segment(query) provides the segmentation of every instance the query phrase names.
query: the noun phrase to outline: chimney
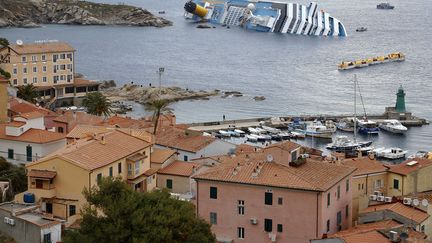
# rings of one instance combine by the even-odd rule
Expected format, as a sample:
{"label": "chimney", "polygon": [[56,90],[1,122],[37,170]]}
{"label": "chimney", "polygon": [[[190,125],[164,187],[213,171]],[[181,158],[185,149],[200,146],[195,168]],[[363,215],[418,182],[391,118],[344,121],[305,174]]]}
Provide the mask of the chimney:
{"label": "chimney", "polygon": [[102,135],[101,138],[101,144],[104,145],[106,144],[105,135]]}
{"label": "chimney", "polygon": [[9,81],[4,77],[0,75],[0,123],[4,123],[8,122],[8,111],[7,106],[8,108],[8,95],[7,88],[9,84]]}

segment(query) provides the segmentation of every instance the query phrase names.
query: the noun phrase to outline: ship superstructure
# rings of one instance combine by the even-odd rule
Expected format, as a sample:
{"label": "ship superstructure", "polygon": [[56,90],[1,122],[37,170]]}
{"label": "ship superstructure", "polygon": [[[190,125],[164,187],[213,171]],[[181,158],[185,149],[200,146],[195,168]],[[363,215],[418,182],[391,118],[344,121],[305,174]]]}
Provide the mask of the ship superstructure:
{"label": "ship superstructure", "polygon": [[317,3],[311,2],[308,6],[295,3],[288,3],[264,1],[231,0],[224,2],[214,2],[198,0],[191,0],[185,4],[185,18],[197,21],[207,21],[214,24],[219,24],[231,26],[240,26],[250,30],[254,30],[264,32],[272,32],[302,35],[329,36],[347,36],[346,30],[344,26],[340,21],[324,11],[319,9]]}

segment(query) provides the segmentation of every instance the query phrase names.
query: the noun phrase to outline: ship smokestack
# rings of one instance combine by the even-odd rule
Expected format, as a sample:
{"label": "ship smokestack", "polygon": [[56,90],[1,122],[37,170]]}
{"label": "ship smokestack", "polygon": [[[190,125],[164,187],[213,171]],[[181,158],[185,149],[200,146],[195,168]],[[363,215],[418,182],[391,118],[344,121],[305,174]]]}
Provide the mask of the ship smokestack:
{"label": "ship smokestack", "polygon": [[191,1],[190,1],[186,3],[185,4],[184,8],[186,12],[196,15],[202,18],[203,18],[207,15],[208,11],[207,9]]}

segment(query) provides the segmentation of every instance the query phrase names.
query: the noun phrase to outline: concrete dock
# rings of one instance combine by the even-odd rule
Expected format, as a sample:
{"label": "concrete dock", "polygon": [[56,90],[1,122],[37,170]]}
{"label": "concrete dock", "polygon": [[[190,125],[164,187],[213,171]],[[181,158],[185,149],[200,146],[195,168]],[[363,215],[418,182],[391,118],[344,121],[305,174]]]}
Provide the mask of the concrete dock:
{"label": "concrete dock", "polygon": [[[279,128],[287,128],[288,123],[296,119],[300,119],[303,121],[312,121],[317,119],[322,120],[331,120],[336,122],[344,118],[353,117],[353,114],[348,114],[344,115],[295,115],[279,117],[275,119],[271,117],[256,118],[244,119],[217,121],[195,123],[187,124],[190,126],[188,130],[192,132],[216,132],[220,130],[224,130],[236,128],[245,130],[249,127],[255,127],[264,124],[268,126]],[[409,116],[409,119],[403,120],[404,119],[399,120],[403,125],[408,126],[421,126],[430,124],[426,119],[420,118],[413,116]],[[368,119],[381,123],[383,120],[390,119],[395,119],[392,117],[388,117],[387,113],[379,115],[368,115]]]}

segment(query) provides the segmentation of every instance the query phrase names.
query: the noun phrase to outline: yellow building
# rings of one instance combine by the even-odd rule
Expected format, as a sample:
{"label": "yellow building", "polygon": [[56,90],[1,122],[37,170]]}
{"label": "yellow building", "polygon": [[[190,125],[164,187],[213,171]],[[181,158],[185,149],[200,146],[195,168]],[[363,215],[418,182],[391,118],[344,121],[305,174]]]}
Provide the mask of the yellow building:
{"label": "yellow building", "polygon": [[73,102],[73,98],[78,97],[82,97],[89,92],[97,91],[99,87],[99,83],[79,78],[74,77],[75,70],[74,59],[75,49],[67,43],[61,42],[44,42],[27,44],[17,41],[17,44],[13,44],[6,47],[0,48],[0,67],[11,74],[10,82],[14,86],[18,86],[32,84],[39,90],[42,99],[62,99],[62,102],[71,100]]}
{"label": "yellow building", "polygon": [[[68,223],[72,223],[78,216],[79,211],[86,201],[82,193],[84,188],[89,188],[95,186],[102,177],[112,176],[113,177],[120,177],[125,181],[133,188],[138,191],[146,191],[148,187],[154,187],[155,181],[153,178],[147,179],[154,175],[154,170],[150,170],[150,160],[151,144],[139,138],[127,134],[116,130],[99,136],[86,141],[84,139],[69,145],[65,148],[46,158],[26,165],[28,173],[28,191],[25,193],[33,193],[35,196],[35,202],[41,205],[42,211],[52,215],[53,217],[67,220]],[[23,202],[23,193],[15,196],[15,201],[19,202]]]}
{"label": "yellow building", "polygon": [[352,208],[352,214],[353,222],[357,221],[359,212],[368,207],[369,199],[369,195],[378,192],[383,193],[383,196],[387,194],[387,181],[388,174],[387,172],[388,168],[381,162],[371,158],[367,157],[363,157],[359,158],[354,158],[341,160],[341,164],[348,166],[357,168],[353,175]]}
{"label": "yellow building", "polygon": [[432,190],[432,160],[420,158],[414,158],[406,161],[400,164],[390,167],[389,171],[388,180],[388,196],[399,196]]}
{"label": "yellow building", "polygon": [[25,85],[31,83],[35,86],[46,86],[73,83],[74,75],[74,55],[75,49],[67,43],[59,42],[47,42],[45,43],[23,44],[24,43],[10,45],[1,49],[0,50],[0,54],[4,61],[0,65],[0,67],[11,74],[11,83],[15,86]]}

